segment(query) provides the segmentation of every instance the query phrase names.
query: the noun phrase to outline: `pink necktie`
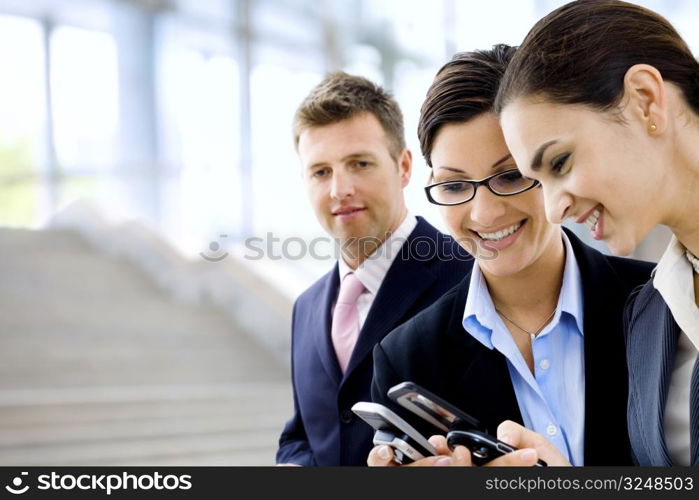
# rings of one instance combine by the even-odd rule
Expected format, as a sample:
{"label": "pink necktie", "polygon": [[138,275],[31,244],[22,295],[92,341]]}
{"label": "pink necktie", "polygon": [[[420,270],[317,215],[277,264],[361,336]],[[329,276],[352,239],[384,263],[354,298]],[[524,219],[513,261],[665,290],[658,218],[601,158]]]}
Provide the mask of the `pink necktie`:
{"label": "pink necktie", "polygon": [[357,298],[366,289],[353,272],[346,275],[341,284],[337,301],[333,315],[331,330],[331,334],[336,355],[341,369],[344,374],[359,334],[359,316],[356,304]]}

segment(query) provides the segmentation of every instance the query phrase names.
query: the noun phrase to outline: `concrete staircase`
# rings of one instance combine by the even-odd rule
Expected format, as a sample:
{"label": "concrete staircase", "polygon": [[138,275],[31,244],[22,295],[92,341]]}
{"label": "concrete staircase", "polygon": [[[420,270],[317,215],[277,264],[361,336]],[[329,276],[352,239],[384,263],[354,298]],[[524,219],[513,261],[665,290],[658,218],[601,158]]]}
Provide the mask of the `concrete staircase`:
{"label": "concrete staircase", "polygon": [[277,439],[284,421],[290,416],[292,404],[287,370],[271,355],[238,330],[225,313],[210,306],[177,302],[129,263],[99,253],[70,231],[36,231],[0,229],[0,465],[273,465]]}

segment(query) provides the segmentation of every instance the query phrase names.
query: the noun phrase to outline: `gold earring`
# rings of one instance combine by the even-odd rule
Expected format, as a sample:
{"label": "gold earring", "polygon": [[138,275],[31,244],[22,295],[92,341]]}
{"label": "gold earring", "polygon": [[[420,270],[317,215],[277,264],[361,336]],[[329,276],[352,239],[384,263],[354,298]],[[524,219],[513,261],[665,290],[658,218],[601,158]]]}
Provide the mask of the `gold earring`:
{"label": "gold earring", "polygon": [[652,122],[649,126],[649,132],[652,133],[656,132],[657,128],[657,126],[653,123]]}

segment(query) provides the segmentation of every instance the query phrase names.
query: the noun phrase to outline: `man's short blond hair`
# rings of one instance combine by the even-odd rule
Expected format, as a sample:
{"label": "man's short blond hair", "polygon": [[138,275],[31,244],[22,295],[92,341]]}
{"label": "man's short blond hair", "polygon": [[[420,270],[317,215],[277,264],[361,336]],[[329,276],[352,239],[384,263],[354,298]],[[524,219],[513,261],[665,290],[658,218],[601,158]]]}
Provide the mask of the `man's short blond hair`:
{"label": "man's short blond hair", "polygon": [[298,108],[294,116],[293,125],[294,144],[297,149],[301,132],[307,129],[333,124],[353,117],[362,113],[371,113],[377,118],[385,132],[389,142],[389,152],[396,161],[405,147],[403,118],[399,105],[391,95],[380,86],[363,77],[351,75],[340,71],[328,74],[309,94]]}

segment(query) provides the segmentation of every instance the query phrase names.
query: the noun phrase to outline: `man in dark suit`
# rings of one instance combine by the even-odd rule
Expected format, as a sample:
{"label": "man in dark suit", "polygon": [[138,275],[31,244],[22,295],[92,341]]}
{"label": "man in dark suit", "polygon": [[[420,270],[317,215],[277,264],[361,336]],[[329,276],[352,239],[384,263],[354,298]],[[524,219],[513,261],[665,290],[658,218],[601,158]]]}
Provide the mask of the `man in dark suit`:
{"label": "man in dark suit", "polygon": [[294,137],[309,198],[317,218],[326,231],[337,240],[342,250],[340,258],[332,270],[303,293],[294,304],[292,324],[292,381],[294,397],[294,413],[282,432],[276,459],[278,464],[335,466],[340,465],[364,465],[372,445],[373,429],[350,412],[354,402],[369,401],[372,372],[372,349],[387,333],[429,305],[460,280],[470,268],[472,260],[453,239],[440,233],[423,219],[409,214],[402,193],[411,176],[412,155],[405,145],[402,115],[396,101],[380,87],[365,79],[335,72],[315,87],[296,112],[294,120]]}

